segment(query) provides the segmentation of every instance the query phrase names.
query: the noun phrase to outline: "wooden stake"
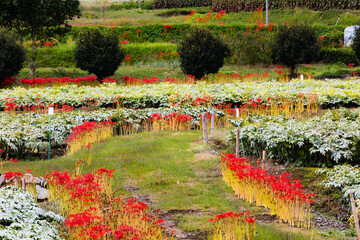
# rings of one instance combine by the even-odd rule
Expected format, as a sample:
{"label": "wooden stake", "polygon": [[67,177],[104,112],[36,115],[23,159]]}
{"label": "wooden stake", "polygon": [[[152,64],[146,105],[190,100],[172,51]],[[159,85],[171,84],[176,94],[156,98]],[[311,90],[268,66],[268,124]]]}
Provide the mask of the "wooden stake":
{"label": "wooden stake", "polygon": [[262,159],[262,169],[265,169],[266,153],[265,149],[263,152]]}
{"label": "wooden stake", "polygon": [[360,233],[359,222],[358,218],[357,211],[355,204],[354,197],[352,192],[351,191],[349,195],[350,197],[351,205],[354,218],[355,226],[357,234],[357,239],[360,240]]}
{"label": "wooden stake", "polygon": [[214,138],[215,122],[215,114],[213,110],[211,113],[212,117],[211,115],[211,138]]}
{"label": "wooden stake", "polygon": [[204,144],[207,144],[208,142],[208,126],[207,113],[204,112],[202,115],[202,119],[203,131]]}
{"label": "wooden stake", "polygon": [[205,113],[205,143],[208,143],[208,138],[209,140],[208,135],[208,122],[207,113]]}
{"label": "wooden stake", "polygon": [[239,127],[237,127],[236,132],[236,152],[235,150],[236,154],[237,159],[239,156],[239,139],[240,131]]}

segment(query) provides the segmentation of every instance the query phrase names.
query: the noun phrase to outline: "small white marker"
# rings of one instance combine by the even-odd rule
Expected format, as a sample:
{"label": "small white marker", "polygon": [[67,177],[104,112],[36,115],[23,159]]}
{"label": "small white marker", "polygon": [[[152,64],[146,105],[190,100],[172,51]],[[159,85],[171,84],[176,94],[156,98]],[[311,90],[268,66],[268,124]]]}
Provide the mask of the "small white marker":
{"label": "small white marker", "polygon": [[49,107],[48,112],[49,115],[54,115],[54,108],[53,107]]}

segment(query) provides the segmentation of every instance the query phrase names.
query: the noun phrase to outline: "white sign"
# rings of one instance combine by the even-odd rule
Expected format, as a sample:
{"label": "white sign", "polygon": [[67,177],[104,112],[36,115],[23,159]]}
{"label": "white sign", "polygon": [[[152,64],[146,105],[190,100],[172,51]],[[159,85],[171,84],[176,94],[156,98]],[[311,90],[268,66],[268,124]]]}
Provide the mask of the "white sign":
{"label": "white sign", "polygon": [[355,36],[355,32],[358,27],[359,29],[359,25],[353,25],[355,26],[350,26],[345,28],[344,33],[344,45],[346,46],[350,46],[352,44],[353,40],[353,39]]}
{"label": "white sign", "polygon": [[53,107],[49,107],[48,112],[49,115],[53,115],[54,113],[54,108]]}
{"label": "white sign", "polygon": [[239,111],[237,107],[236,110],[236,118],[239,118]]}

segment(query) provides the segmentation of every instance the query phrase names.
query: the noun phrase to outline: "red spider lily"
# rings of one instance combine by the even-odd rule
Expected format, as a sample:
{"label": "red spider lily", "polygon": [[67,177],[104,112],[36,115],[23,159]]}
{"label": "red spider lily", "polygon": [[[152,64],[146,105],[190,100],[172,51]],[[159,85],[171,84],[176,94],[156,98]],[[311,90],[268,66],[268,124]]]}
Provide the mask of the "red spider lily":
{"label": "red spider lily", "polygon": [[249,216],[251,212],[236,213],[230,212],[220,214],[209,220],[213,224],[212,235],[212,239],[216,240],[227,239],[248,240],[252,238],[255,234],[256,229],[255,226],[255,219]]}
{"label": "red spider lily", "polygon": [[44,46],[47,47],[53,47],[53,44],[50,42],[48,41],[44,43]]}
{"label": "red spider lily", "polygon": [[150,214],[149,207],[144,203],[131,198],[126,201],[120,198],[115,198],[111,191],[111,182],[113,169],[110,170],[102,168],[93,173],[70,176],[69,172],[54,172],[45,176],[49,183],[49,189],[50,199],[54,200],[58,203],[63,214],[67,216],[65,223],[69,233],[69,239],[78,239],[79,235],[83,239],[148,239],[152,238],[161,239],[168,239],[164,233],[161,226],[162,220]]}
{"label": "red spider lily", "polygon": [[4,174],[5,178],[6,179],[10,180],[11,179],[16,178],[14,179],[22,177],[23,175],[22,173],[18,172],[8,172]]}
{"label": "red spider lily", "polygon": [[237,158],[232,154],[222,154],[222,169],[224,181],[233,188],[238,196],[252,203],[269,208],[272,214],[276,214],[279,219],[290,224],[292,226],[303,226],[309,228],[311,224],[310,219],[310,205],[312,201],[310,198],[314,196],[313,194],[305,194],[299,180],[293,180],[289,179],[289,173],[285,173],[279,176],[271,175],[264,170],[259,168],[255,168],[250,165],[248,160],[244,158]]}

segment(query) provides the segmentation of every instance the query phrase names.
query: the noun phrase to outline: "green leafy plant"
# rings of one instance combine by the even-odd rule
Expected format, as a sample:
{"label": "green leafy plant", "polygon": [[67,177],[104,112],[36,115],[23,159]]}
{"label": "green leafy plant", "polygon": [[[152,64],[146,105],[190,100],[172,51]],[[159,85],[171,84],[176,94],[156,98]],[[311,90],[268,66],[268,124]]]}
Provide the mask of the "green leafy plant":
{"label": "green leafy plant", "polygon": [[217,73],[224,63],[225,58],[230,55],[230,51],[227,45],[221,40],[213,35],[211,31],[207,29],[203,28],[193,27],[190,31],[188,35],[184,37],[183,41],[179,42],[178,51],[181,65],[180,65],[183,72],[194,76],[198,79],[209,73]]}
{"label": "green leafy plant", "polygon": [[23,66],[23,62],[25,59],[25,54],[24,50],[16,41],[13,35],[8,34],[4,31],[0,31],[0,84],[2,84],[6,77],[10,77],[15,75],[21,70]]}
{"label": "green leafy plant", "polygon": [[353,42],[351,46],[351,47],[355,53],[356,56],[359,61],[360,59],[360,29],[358,28],[356,28],[355,32],[355,36],[353,40]]}
{"label": "green leafy plant", "polygon": [[302,63],[309,63],[317,59],[319,54],[320,49],[320,45],[317,37],[313,28],[309,24],[296,22],[291,24],[281,24],[278,28],[276,33],[275,33],[273,46],[272,49],[272,56],[275,63],[280,63],[285,65],[290,68],[290,76],[293,77],[296,72],[297,66]]}
{"label": "green leafy plant", "polygon": [[74,55],[77,67],[90,73],[94,73],[98,78],[98,82],[105,78],[109,76],[113,75],[118,68],[125,57],[124,50],[119,47],[119,42],[118,38],[115,34],[110,32],[106,33],[102,33],[97,29],[89,29],[89,30],[82,32],[79,37],[74,51]]}

